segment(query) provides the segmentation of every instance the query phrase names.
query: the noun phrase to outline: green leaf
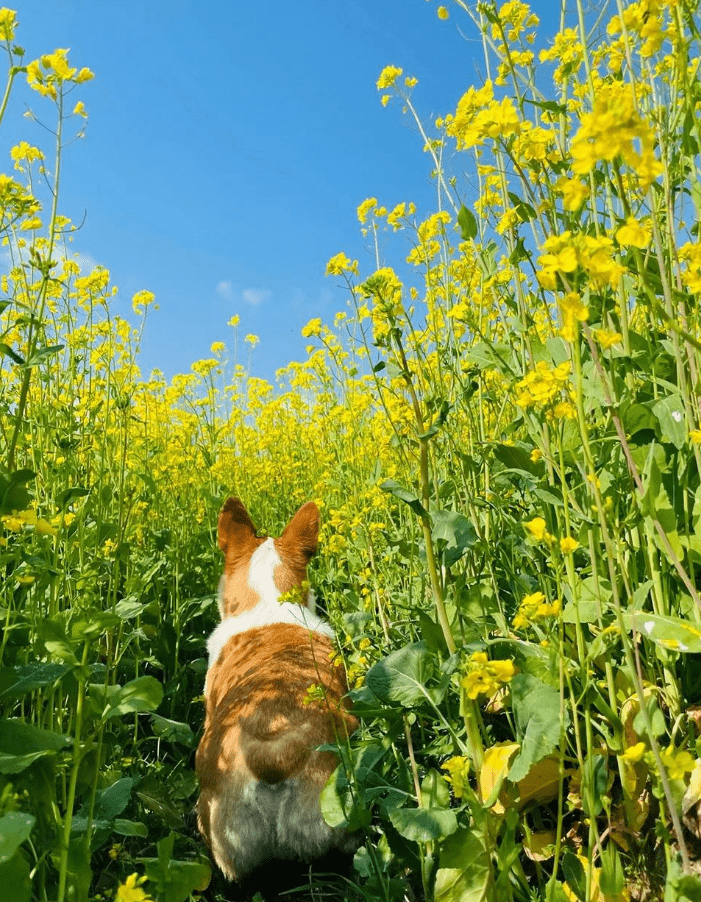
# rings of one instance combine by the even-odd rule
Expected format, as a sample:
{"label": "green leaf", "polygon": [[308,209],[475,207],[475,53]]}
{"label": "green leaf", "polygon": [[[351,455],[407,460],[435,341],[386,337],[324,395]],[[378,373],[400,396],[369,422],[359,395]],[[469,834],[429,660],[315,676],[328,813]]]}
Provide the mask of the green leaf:
{"label": "green leaf", "polygon": [[419,517],[425,517],[427,513],[418,496],[413,492],[405,488],[393,479],[389,479],[380,484],[380,489],[405,502]]}
{"label": "green leaf", "polygon": [[172,833],[157,844],[158,859],[141,859],[145,866],[146,875],[155,888],[155,892],[160,902],[184,902],[194,891],[201,892],[208,887],[211,877],[211,869],[208,863],[201,861],[180,861],[172,859],[175,834]]}
{"label": "green leaf", "polygon": [[183,723],[168,719],[155,714],[151,716],[151,721],[155,735],[172,742],[178,742],[192,749],[195,744],[195,736],[192,730],[188,724]]}
{"label": "green leaf", "polygon": [[118,818],[116,818],[113,827],[114,832],[123,836],[137,836],[143,838],[148,837],[148,831],[146,825],[140,822]]}
{"label": "green leaf", "polygon": [[660,424],[662,431],[662,441],[669,441],[679,449],[683,447],[687,440],[688,432],[683,402],[680,395],[676,393],[666,397],[654,404],[652,408]]}
{"label": "green leaf", "polygon": [[459,513],[445,510],[434,510],[429,513],[433,522],[432,535],[433,541],[445,543],[442,550],[445,566],[451,566],[461,558],[477,541],[477,535],[473,525],[466,517]]}
{"label": "green leaf", "polygon": [[417,842],[426,842],[447,837],[457,830],[458,824],[455,812],[450,809],[438,808],[394,808],[389,811],[390,821],[400,835],[409,840]]}
{"label": "green leaf", "polygon": [[36,473],[28,469],[21,469],[8,474],[0,475],[0,513],[10,513],[27,509],[30,503],[30,495],[24,486],[36,477]]}
{"label": "green leaf", "polygon": [[155,814],[163,820],[167,826],[175,829],[182,828],[183,816],[180,807],[174,804],[166,787],[153,775],[149,775],[142,780],[134,790],[135,794],[147,809]]}
{"label": "green leaf", "polygon": [[3,897],[13,902],[30,902],[32,895],[31,881],[29,864],[19,849],[9,860],[0,864],[0,886],[3,890]]}
{"label": "green leaf", "polygon": [[131,713],[142,713],[151,712],[158,708],[163,698],[163,688],[161,683],[152,676],[143,676],[131,681],[123,686],[108,687],[108,702],[102,714],[102,719],[105,720]]}
{"label": "green leaf", "polygon": [[586,877],[582,863],[575,854],[568,850],[563,853],[562,862],[562,867],[566,882],[570,889],[576,896],[582,902],[587,899],[586,892]]}
{"label": "green leaf", "polygon": [[450,792],[447,781],[435,768],[430,768],[427,772],[421,785],[423,803],[428,809],[437,808],[450,808]]}
{"label": "green leaf", "polygon": [[24,365],[24,358],[19,355],[13,348],[4,342],[0,342],[0,355],[6,356],[13,360],[16,363],[20,365]]}
{"label": "green leaf", "polygon": [[473,213],[463,204],[458,213],[458,222],[461,232],[461,236],[464,241],[472,240],[477,236],[478,230],[477,221]]}
{"label": "green leaf", "polygon": [[701,630],[690,622],[678,617],[652,614],[644,612],[637,612],[623,614],[624,622],[628,630],[635,630],[663,648],[684,653],[701,653]]}
{"label": "green leaf", "polygon": [[417,642],[398,649],[372,666],[366,675],[365,683],[372,693],[383,702],[396,703],[406,707],[411,707],[426,699],[429,695],[425,684],[435,671],[435,659],[424,642]]}
{"label": "green leaf", "polygon": [[65,347],[62,343],[58,345],[46,346],[35,350],[31,357],[25,362],[24,367],[28,369],[36,366],[60,352]]}
{"label": "green leaf", "polygon": [[43,686],[54,684],[71,670],[71,666],[67,664],[33,663],[14,668],[10,671],[3,671],[2,676],[3,685],[6,681],[10,684],[0,693],[4,696],[18,697]]}
{"label": "green leaf", "polygon": [[492,871],[488,853],[481,835],[475,831],[462,827],[441,843],[439,858],[439,869],[436,875],[434,894],[434,902],[482,902],[489,898],[492,880]]}
{"label": "green leaf", "polygon": [[524,779],[533,765],[555,750],[560,740],[560,695],[558,690],[529,674],[517,674],[510,683],[512,708],[514,713],[516,737],[521,743],[521,748],[512,765],[507,778],[513,782],[518,782]]}
{"label": "green leaf", "polygon": [[24,770],[37,760],[44,757],[53,755],[70,744],[70,739],[54,732],[37,728],[18,719],[0,720],[0,773],[7,774],[19,773]]}
{"label": "green leaf", "polygon": [[451,409],[451,404],[447,401],[443,401],[438,415],[426,432],[419,434],[418,437],[421,440],[426,440],[431,438],[439,432],[447,420],[448,415]]}
{"label": "green leaf", "polygon": [[36,819],[30,814],[18,811],[12,811],[0,817],[0,864],[7,862],[14,854],[19,847],[30,835]]}

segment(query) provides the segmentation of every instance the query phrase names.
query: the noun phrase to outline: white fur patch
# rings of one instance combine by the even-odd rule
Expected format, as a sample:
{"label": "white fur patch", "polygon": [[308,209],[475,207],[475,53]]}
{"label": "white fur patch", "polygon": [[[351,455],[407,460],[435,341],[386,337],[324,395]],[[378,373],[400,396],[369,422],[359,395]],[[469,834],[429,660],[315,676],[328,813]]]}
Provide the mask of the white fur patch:
{"label": "white fur patch", "polygon": [[[280,623],[300,626],[309,631],[321,634],[333,639],[334,635],[332,627],[310,610],[298,604],[287,602],[279,603],[280,593],[274,581],[274,570],[281,562],[272,538],[266,540],[254,553],[251,558],[248,583],[261,599],[254,608],[239,615],[224,618],[208,639],[207,646],[210,668],[216,663],[222,650],[231,637],[249,630]],[[224,584],[223,579],[220,583],[220,599]],[[310,606],[314,604],[313,596],[310,596]]]}

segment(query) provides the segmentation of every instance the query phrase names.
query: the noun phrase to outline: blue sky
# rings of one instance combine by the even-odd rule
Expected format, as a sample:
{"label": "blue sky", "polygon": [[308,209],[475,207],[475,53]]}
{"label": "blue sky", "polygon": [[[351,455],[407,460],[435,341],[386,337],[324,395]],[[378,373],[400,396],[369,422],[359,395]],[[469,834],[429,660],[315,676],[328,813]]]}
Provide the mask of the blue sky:
{"label": "blue sky", "polygon": [[[150,315],[141,357],[143,371],[158,367],[168,376],[188,370],[192,361],[208,355],[213,340],[232,341],[227,319],[240,313],[240,336],[254,332],[261,340],[252,357],[251,372],[272,379],[276,369],[305,355],[300,329],[315,315],[330,320],[348,301],[343,288],[323,274],[327,260],[340,250],[357,259],[366,275],[374,268],[372,255],[359,230],[355,207],[370,195],[388,206],[411,199],[425,216],[434,210],[435,192],[419,134],[395,101],[383,109],[374,83],[385,64],[397,65],[420,80],[413,97],[425,121],[452,111],[463,92],[483,76],[481,48],[466,16],[452,6],[449,21],[438,20],[436,0],[31,0],[5,1],[19,12],[16,40],[26,49],[26,60],[68,46],[72,65],[91,67],[96,77],[73,96],[84,100],[89,116],[85,140],[70,145],[64,157],[61,210],[84,227],[73,243],[75,250],[108,268],[121,293],[116,312],[129,312],[132,293],[144,288],[154,292],[161,310]],[[0,158],[6,160],[10,146],[21,138],[45,146],[44,135],[21,115],[28,102],[39,115],[47,102],[23,88],[14,96],[0,140]],[[554,32],[560,2],[536,4],[542,19],[543,34]],[[403,246],[392,252],[405,257]]]}

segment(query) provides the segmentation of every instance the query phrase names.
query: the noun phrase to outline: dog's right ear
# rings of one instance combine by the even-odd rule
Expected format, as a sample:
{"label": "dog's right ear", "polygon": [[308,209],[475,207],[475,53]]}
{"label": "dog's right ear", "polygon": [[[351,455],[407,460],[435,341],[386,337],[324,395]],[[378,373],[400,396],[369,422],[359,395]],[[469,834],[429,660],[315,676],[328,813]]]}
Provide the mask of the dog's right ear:
{"label": "dog's right ear", "polygon": [[230,497],[225,503],[220,514],[218,522],[218,543],[222,552],[226,555],[228,549],[244,544],[246,540],[256,536],[257,531],[244,504],[237,498]]}

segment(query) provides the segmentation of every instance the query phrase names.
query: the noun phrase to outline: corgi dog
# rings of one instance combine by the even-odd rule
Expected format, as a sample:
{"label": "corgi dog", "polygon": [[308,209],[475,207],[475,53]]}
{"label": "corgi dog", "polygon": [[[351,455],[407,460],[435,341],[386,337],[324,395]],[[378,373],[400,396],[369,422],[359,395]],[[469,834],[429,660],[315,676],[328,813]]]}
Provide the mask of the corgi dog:
{"label": "corgi dog", "polygon": [[[224,556],[224,571],[219,588],[220,622],[208,640],[209,661],[205,684],[206,719],[195,760],[200,792],[197,806],[198,826],[224,876],[239,881],[265,862],[276,860],[312,861],[334,851],[351,852],[358,846],[343,830],[330,828],[321,816],[319,793],[339,761],[333,752],[317,750],[318,746],[345,739],[358,725],[343,703],[347,688],[343,667],[335,665],[332,627],[315,614],[306,581],[307,565],[318,546],[319,510],[312,501],[301,506],[278,539],[260,537],[242,501],[229,497],[218,520],[218,544]],[[286,592],[294,596],[295,601],[284,601]]]}

